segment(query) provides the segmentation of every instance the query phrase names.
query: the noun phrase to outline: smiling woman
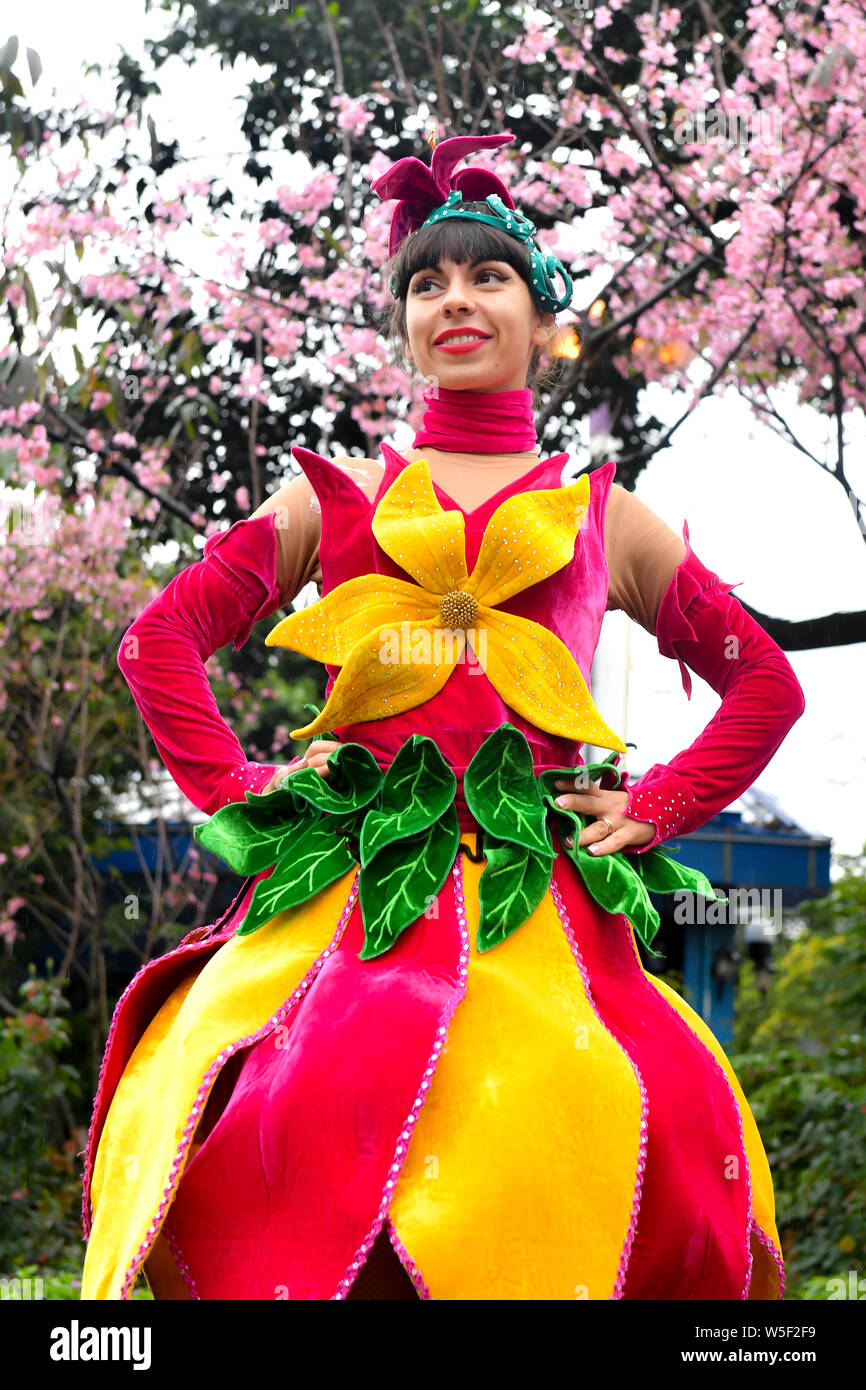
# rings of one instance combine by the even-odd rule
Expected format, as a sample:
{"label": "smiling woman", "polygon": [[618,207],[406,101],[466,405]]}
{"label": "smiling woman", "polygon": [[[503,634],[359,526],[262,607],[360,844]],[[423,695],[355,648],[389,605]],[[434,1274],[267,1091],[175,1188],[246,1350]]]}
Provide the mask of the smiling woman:
{"label": "smiling woman", "polygon": [[[406,239],[391,262],[389,273],[399,292],[384,326],[387,339],[397,346],[398,361],[416,376],[438,379],[445,387],[460,384],[461,389],[506,390],[529,388],[536,408],[543,390],[558,380],[562,367],[561,359],[552,358],[543,364],[545,350],[556,332],[555,314],[540,307],[531,296],[532,265],[525,245],[503,231],[481,222],[453,219],[430,225]],[[483,335],[483,346],[448,347],[441,342],[443,335],[471,332]],[[468,211],[486,214],[489,205],[481,201],[461,204]]]}
{"label": "smiling woman", "polygon": [[[614,483],[612,461],[567,483],[568,453],[540,458],[527,380],[572,286],[564,267],[539,253],[502,183],[483,169],[451,174],[461,156],[510,136],[446,140],[427,167],[409,158],[376,183],[382,197],[403,197],[392,217],[393,293],[413,363],[435,381],[410,459],[383,443],[380,475],[293,446],[303,473],[249,518],[207,541],[204,560],[180,574],[124,636],[122,668],[167,766],[210,818],[195,837],[245,879],[227,915],[142,970],[124,993],[112,1023],[87,1150],[84,1212],[88,1243],[82,1297],[127,1299],[142,1268],[158,1299],[704,1300],[778,1299],[784,1286],[770,1172],[755,1120],[725,1053],[697,1013],[643,967],[659,921],[650,893],[714,894],[705,877],[659,849],[664,840],[702,825],[755,780],[802,709],[802,693],[783,654],[679,537]],[[620,606],[657,636],[660,650],[701,674],[723,698],[721,710],[693,747],[629,786],[624,739],[595,707],[589,679],[606,609]],[[322,598],[281,618],[265,640],[320,661],[328,673],[325,707],[291,737],[314,738],[309,762],[278,770],[249,763],[215,706],[203,669],[207,656],[289,602],[318,575]],[[586,763],[586,744],[612,750],[603,763]],[[482,335],[477,346],[446,343],[469,332]]]}

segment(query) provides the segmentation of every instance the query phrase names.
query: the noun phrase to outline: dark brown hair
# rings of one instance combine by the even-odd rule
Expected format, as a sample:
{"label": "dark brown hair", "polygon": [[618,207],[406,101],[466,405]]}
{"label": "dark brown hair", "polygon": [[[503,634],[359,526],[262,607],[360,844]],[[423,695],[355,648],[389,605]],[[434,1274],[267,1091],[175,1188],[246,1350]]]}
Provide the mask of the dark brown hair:
{"label": "dark brown hair", "polygon": [[[385,267],[385,279],[388,284],[392,275],[396,276],[398,295],[380,325],[388,342],[398,344],[397,364],[414,375],[417,369],[406,357],[407,337],[406,300],[411,279],[418,271],[444,259],[459,263],[471,263],[477,259],[506,261],[525,281],[532,297],[530,256],[525,244],[492,226],[473,220],[448,218],[408,235]],[[560,378],[563,360],[554,357],[542,368],[541,360],[547,349],[536,344],[530,357],[525,385],[531,389],[534,409],[539,407],[541,390]],[[470,211],[489,211],[485,202],[470,202],[463,205]],[[557,332],[554,326],[551,330],[551,341]],[[544,312],[533,298],[539,314]]]}

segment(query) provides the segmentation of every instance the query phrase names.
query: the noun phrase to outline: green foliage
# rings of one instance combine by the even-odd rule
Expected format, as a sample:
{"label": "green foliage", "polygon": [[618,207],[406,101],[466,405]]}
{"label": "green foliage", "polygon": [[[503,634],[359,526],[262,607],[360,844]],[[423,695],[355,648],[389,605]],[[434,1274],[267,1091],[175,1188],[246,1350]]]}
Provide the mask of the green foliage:
{"label": "green foliage", "polygon": [[[48,1301],[81,1301],[81,1269],[78,1265],[67,1268],[51,1269],[34,1264],[26,1264],[15,1269],[11,1277],[22,1281],[31,1297],[38,1295]],[[130,1297],[135,1300],[152,1300],[152,1296],[142,1275]]]}
{"label": "green foliage", "polygon": [[69,1008],[55,979],[38,979],[32,966],[29,978],[19,989],[23,1006],[0,1023],[0,1189],[5,1195],[0,1207],[0,1275],[8,1276],[20,1271],[22,1260],[35,1259],[35,1268],[69,1264],[80,1259],[81,1233],[79,1219],[81,1192],[75,1157],[83,1134],[71,1124],[70,1099],[82,1096],[78,1070],[63,1058],[69,1042],[69,1028],[63,1013]]}
{"label": "green foliage", "polygon": [[730,1055],[754,1113],[768,1156],[776,1193],[777,1223],[783,1244],[792,1297],[827,1298],[827,1280],[855,1270],[861,1278],[866,1264],[866,1179],[863,1162],[866,1138],[866,880],[861,870],[849,869],[825,897],[800,908],[807,930],[783,945],[776,975],[765,998],[757,988],[751,962],[742,967],[737,1004],[735,1048]]}

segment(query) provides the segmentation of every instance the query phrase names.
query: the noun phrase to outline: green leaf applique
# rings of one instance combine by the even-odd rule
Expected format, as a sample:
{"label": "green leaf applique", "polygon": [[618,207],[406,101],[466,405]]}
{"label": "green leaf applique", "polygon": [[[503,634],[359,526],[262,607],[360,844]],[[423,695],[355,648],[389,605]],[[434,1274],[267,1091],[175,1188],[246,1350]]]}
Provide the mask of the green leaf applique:
{"label": "green leaf applique", "polygon": [[555,852],[543,853],[484,833],[484,852],[487,860],[478,885],[480,912],[476,941],[478,952],[484,952],[499,944],[530,917],[544,897],[550,883]]}
{"label": "green leaf applique", "polygon": [[386,845],[420,833],[442,817],[455,798],[457,784],[455,775],[432,738],[414,733],[399,749],[385,775],[378,808],[371,809],[364,820],[360,841],[361,863],[365,868]]}
{"label": "green leaf applique", "polygon": [[[578,845],[579,834],[593,818],[554,805],[553,789],[543,795],[553,813],[563,848],[578,869],[591,896],[607,912],[625,914],[651,956],[658,957],[662,954],[652,950],[651,943],[659,927],[659,917],[642,880],[634,870],[630,860],[622,851],[596,856],[589,853],[587,848]],[[565,845],[565,834],[573,835],[573,846]]]}
{"label": "green leaf applique", "polygon": [[244,875],[256,874],[276,863],[299,833],[303,833],[321,814],[313,808],[298,808],[293,804],[269,805],[269,797],[259,797],[259,805],[233,803],[221,808],[204,824],[194,827],[194,837],[209,852],[219,855],[234,872]]}
{"label": "green leaf applique", "polygon": [[531,750],[524,734],[506,721],[485,740],[470,762],[464,774],[463,790],[467,807],[484,830],[498,838],[534,850],[542,855],[552,853],[553,848],[547,828],[545,807],[541,797],[534,769]]}
{"label": "green leaf applique", "polygon": [[720,903],[728,903],[727,897],[717,895],[706,876],[700,870],[681,863],[657,846],[641,854],[627,856],[629,862],[649,892],[664,894],[679,892],[689,892]]}
{"label": "green leaf applique", "polygon": [[359,897],[366,940],[358,958],[365,960],[382,954],[393,945],[400,933],[427,910],[444,884],[453,866],[460,839],[460,829],[456,809],[452,802],[441,818],[416,834],[390,843],[381,848],[370,863],[360,868]]}
{"label": "green leaf applique", "polygon": [[315,767],[305,767],[291,773],[277,791],[288,790],[298,799],[302,799],[326,813],[338,815],[365,807],[379,794],[384,777],[372,753],[362,745],[354,743],[344,743],[327,757],[329,777],[324,779]]}
{"label": "green leaf applique", "polygon": [[253,875],[274,865],[274,873],[257,884],[247,913],[236,934],[248,935],[276,913],[304,901],[351,869],[356,862],[350,841],[359,835],[366,807],[378,795],[383,776],[371,752],[359,744],[343,744],[328,757],[329,778],[325,780],[315,768],[303,768],[289,775],[273,792],[262,794],[247,792],[245,803],[233,803],[218,810],[206,825],[195,827],[195,836],[205,848],[220,855],[234,871]]}
{"label": "green leaf applique", "polygon": [[344,839],[338,836],[326,816],[307,826],[277,862],[271,875],[257,884],[245,918],[236,931],[238,935],[246,935],[255,931],[278,913],[305,901],[353,868],[356,864]]}
{"label": "green leaf applique", "polygon": [[570,856],[577,865],[591,894],[597,903],[610,913],[624,913],[647,944],[658,930],[659,918],[643,882],[619,851],[598,856],[590,854],[587,848],[575,845],[568,850]]}

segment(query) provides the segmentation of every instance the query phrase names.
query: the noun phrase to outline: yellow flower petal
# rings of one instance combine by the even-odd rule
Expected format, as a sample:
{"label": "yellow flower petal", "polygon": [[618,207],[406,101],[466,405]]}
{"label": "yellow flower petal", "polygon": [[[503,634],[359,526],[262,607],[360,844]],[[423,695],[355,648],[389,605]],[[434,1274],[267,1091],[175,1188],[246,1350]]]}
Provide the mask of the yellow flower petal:
{"label": "yellow flower petal", "polygon": [[372,530],[376,540],[384,552],[428,591],[441,595],[455,589],[465,588],[468,577],[466,564],[464,517],[459,511],[444,511],[435,495],[426,460],[417,460],[401,471],[381,499],[372,517]]}
{"label": "yellow flower petal", "polygon": [[486,650],[475,652],[491,683],[508,705],[536,727],[574,741],[626,752],[626,745],[605,723],[596,709],[581,671],[568,649],[555,634],[530,619],[484,607],[479,610],[478,627],[486,634],[480,643]]}
{"label": "yellow flower petal", "polygon": [[464,632],[443,630],[435,619],[424,622],[405,622],[394,640],[395,626],[390,624],[368,634],[353,647],[335,682],[325,707],[312,723],[291,732],[291,738],[304,738],[346,725],[384,718],[414,708],[432,698],[445,683],[462,654],[466,641]]}
{"label": "yellow flower petal", "polygon": [[589,478],[584,474],[576,483],[564,488],[528,492],[508,498],[495,511],[486,526],[476,564],[466,587],[479,603],[493,607],[561,569],[573,559],[576,537],[588,509],[590,500]]}
{"label": "yellow flower petal", "polygon": [[419,622],[433,618],[438,611],[439,599],[429,595],[417,586],[399,578],[376,575],[366,575],[351,579],[333,589],[319,601],[284,618],[270,631],[265,640],[267,646],[279,645],[311,657],[323,663],[342,665],[358,641],[387,622],[395,626],[404,621]]}

